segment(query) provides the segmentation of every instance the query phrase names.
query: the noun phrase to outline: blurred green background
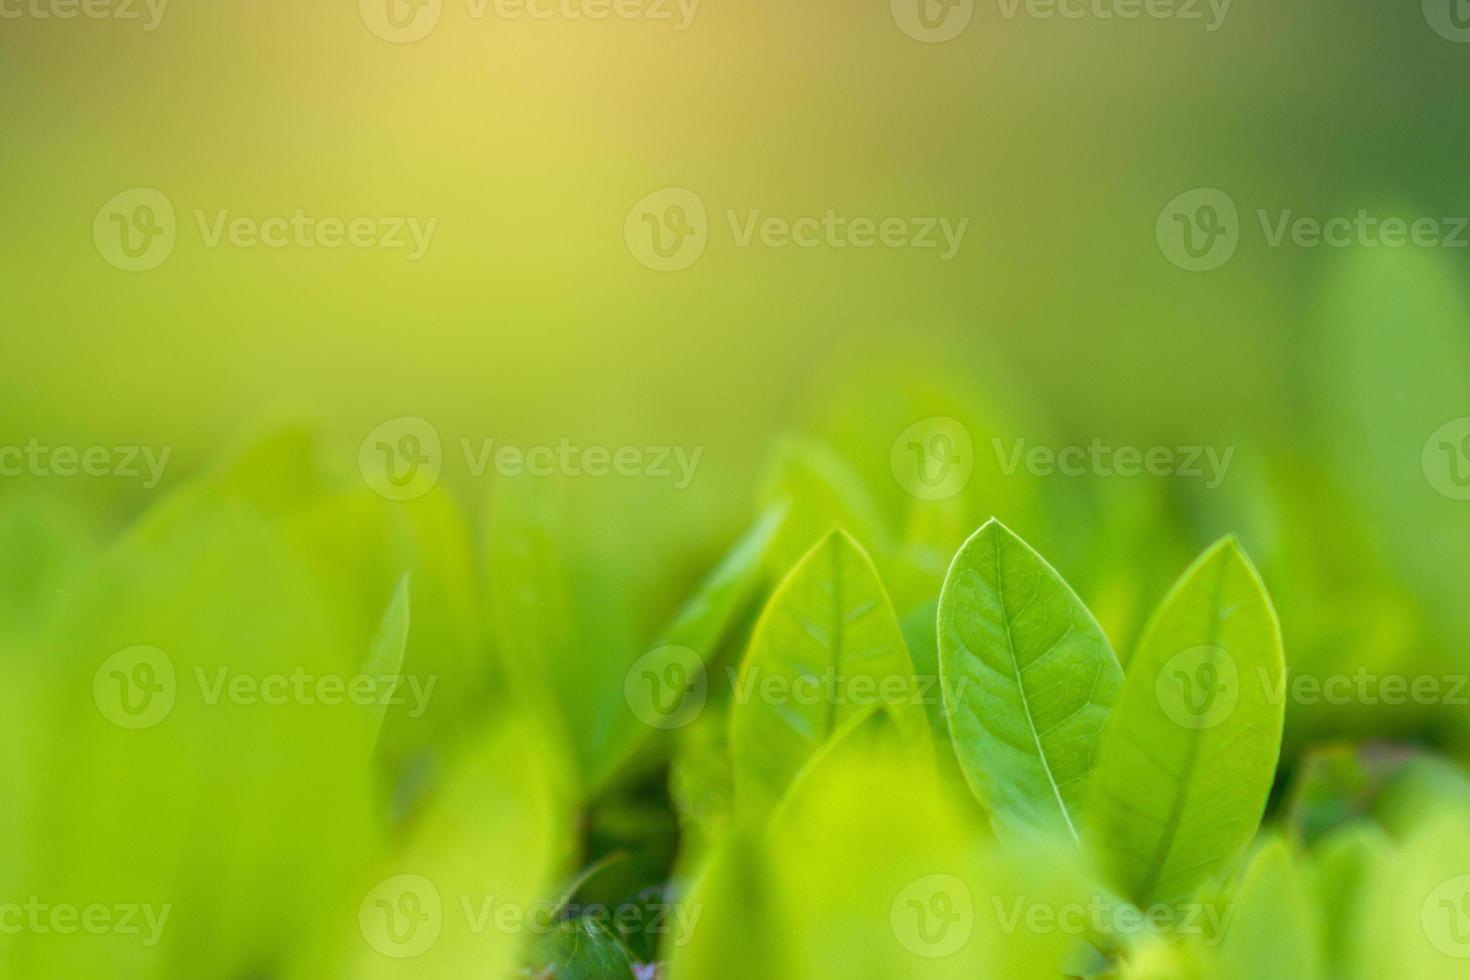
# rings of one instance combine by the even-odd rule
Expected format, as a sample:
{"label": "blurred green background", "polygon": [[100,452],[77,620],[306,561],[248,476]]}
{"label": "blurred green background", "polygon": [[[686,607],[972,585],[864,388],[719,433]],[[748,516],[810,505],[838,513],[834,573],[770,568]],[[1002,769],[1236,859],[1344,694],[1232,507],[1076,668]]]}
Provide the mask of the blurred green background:
{"label": "blurred green background", "polygon": [[[577,649],[612,686],[769,500],[796,498],[816,525],[840,518],[872,553],[907,621],[920,621],[954,545],[994,513],[1049,557],[1095,611],[1122,656],[1171,580],[1209,541],[1234,532],[1260,567],[1280,613],[1295,673],[1458,677],[1470,670],[1470,506],[1456,477],[1470,473],[1470,432],[1445,426],[1470,415],[1470,247],[1272,245],[1260,217],[1370,215],[1442,221],[1470,214],[1463,91],[1470,46],[1439,34],[1418,4],[1234,2],[1218,31],[1183,19],[1039,18],[984,2],[954,40],[929,44],[902,31],[888,4],[703,0],[686,31],[651,19],[507,19],[446,0],[436,28],[412,44],[384,39],[357,3],[168,4],[154,31],[133,20],[39,17],[12,1],[0,23],[1,446],[144,446],[171,453],[162,481],[27,473],[0,477],[0,531],[11,548],[5,598],[18,713],[49,705],[18,738],[9,828],[44,843],[6,869],[12,880],[82,881],[93,892],[156,875],[171,896],[247,879],[241,894],[290,894],[302,854],[336,853],[319,887],[357,896],[358,854],[404,843],[372,822],[371,788],[291,755],[297,735],[354,759],[365,751],[354,723],[226,728],[201,748],[166,739],[147,792],[44,773],[106,773],[132,752],[90,712],[86,681],[106,653],[165,634],[210,662],[356,663],[404,571],[424,585],[407,658],[452,680],[423,724],[389,716],[385,771],[409,804],[449,772],[506,771],[507,740],[559,739],[576,759],[578,692],[557,691],[566,731],[464,736],[462,720],[501,697],[510,607],[495,577],[528,551],[497,536],[493,507],[537,509],[467,468],[460,444],[678,446],[702,453],[688,488],[649,478],[568,481],[565,524],[530,537],[578,544],[558,565],[595,601],[547,649]],[[263,799],[290,787],[306,820],[278,811],[238,851],[273,855],[192,868],[88,870],[88,855],[141,832],[161,854],[222,817],[240,784],[203,789],[157,824],[152,801],[211,765],[243,768]],[[1464,759],[1470,736],[1464,704],[1302,704],[1289,701],[1283,786],[1312,748],[1346,739],[1401,739]],[[961,249],[947,262],[932,249],[739,246],[726,217],[761,214],[969,219]],[[436,224],[428,249],[208,247],[195,215],[288,216],[299,209],[318,218],[409,216]],[[1004,472],[994,446],[1208,447],[1233,453],[1225,480]],[[283,976],[319,938],[253,947],[320,896],[299,894],[246,928],[228,912],[165,955],[185,976],[223,936],[220,977]],[[427,421],[442,439],[440,486],[412,506],[382,501],[358,451],[380,424],[403,416]],[[688,188],[707,209],[708,247],[681,271],[651,270],[624,229],[637,202],[664,188]],[[1219,188],[1237,208],[1238,248],[1210,272],[1182,270],[1155,229],[1171,201],[1195,188]],[[155,269],[120,270],[92,234],[116,194],[153,187],[175,208],[177,246]],[[972,440],[974,475],[943,507],[917,498],[892,453],[912,425],[953,418]],[[596,857],[650,813],[580,806],[578,832],[544,837],[514,887]],[[545,797],[594,795],[575,761],[546,777]],[[63,976],[93,961],[31,952],[34,975]],[[811,542],[789,534],[782,571]],[[86,816],[112,808],[117,825],[104,833]],[[117,975],[158,975],[146,956]]]}

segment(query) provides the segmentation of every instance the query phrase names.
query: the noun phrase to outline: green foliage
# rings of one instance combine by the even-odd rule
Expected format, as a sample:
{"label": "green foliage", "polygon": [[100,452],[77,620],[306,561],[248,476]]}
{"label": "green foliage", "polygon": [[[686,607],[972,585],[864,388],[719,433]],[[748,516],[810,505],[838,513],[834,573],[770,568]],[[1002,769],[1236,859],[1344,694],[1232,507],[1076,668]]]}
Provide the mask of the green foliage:
{"label": "green foliage", "polygon": [[[664,501],[557,480],[501,479],[492,490],[481,562],[453,493],[391,503],[337,478],[314,437],[292,428],[257,441],[159,503],[104,549],[98,528],[66,507],[21,495],[0,504],[0,650],[11,667],[0,705],[14,724],[12,763],[0,770],[0,838],[16,842],[0,864],[0,895],[153,903],[158,937],[0,931],[0,971],[21,978],[384,980],[397,977],[696,978],[755,975],[806,980],[1055,977],[1221,980],[1279,975],[1310,980],[1462,977],[1470,950],[1470,782],[1454,759],[1428,747],[1321,738],[1310,717],[1292,745],[1285,647],[1266,579],[1316,631],[1350,588],[1383,610],[1412,601],[1372,563],[1338,577],[1293,553],[1331,536],[1252,494],[1225,503],[1158,490],[1130,499],[1111,488],[1091,502],[1032,500],[1020,520],[1063,514],[1031,540],[1068,542],[1048,560],[995,518],[976,527],[976,496],[920,501],[868,487],[874,467],[814,438],[792,439],[778,451],[749,520],[694,542],[659,526]],[[366,699],[263,698],[262,677],[375,680]],[[1268,542],[1262,578],[1233,537],[1216,542],[1167,589],[1180,564],[1226,519]],[[1334,632],[1401,665],[1402,649],[1339,624]],[[831,424],[846,452],[861,451],[852,428]],[[1415,620],[1419,635],[1447,637],[1452,627]],[[997,500],[1025,495],[988,473]],[[1435,737],[1426,712],[1401,723]]]}
{"label": "green foliage", "polygon": [[958,757],[971,787],[997,820],[1018,828],[1054,832],[1077,842],[1083,806],[1102,730],[1122,682],[1122,672],[1098,624],[1053,568],[1010,531],[993,519],[964,544],[951,565],[939,603],[939,651],[947,711],[951,717]]}
{"label": "green foliage", "polygon": [[1275,772],[1282,731],[1284,662],[1279,628],[1262,582],[1234,541],[1226,539],[1209,549],[1182,577],[1158,609],[1141,640],[1101,749],[1089,813],[1090,838],[1110,879],[1126,898],[1140,904],[1184,901],[1213,874],[1219,872],[1249,842],[1260,821]]}

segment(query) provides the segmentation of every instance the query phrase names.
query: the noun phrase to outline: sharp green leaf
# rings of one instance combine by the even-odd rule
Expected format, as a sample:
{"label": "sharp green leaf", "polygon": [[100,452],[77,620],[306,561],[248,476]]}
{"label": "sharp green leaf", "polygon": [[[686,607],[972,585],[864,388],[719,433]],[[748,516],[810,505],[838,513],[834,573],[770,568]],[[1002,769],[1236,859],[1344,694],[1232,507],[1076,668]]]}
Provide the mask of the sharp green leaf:
{"label": "sharp green leaf", "polygon": [[1083,604],[1051,566],[998,521],[991,520],[966,542],[952,562],[938,606],[939,664],[956,753],[971,788],[1000,824],[1016,829],[1052,832],[1076,840],[1100,736],[1123,676],[1104,635]]}
{"label": "sharp green leaf", "polygon": [[1279,626],[1262,582],[1234,541],[1227,538],[1209,549],[1181,578],[1146,627],[1103,740],[1088,811],[1089,841],[1118,889],[1136,904],[1183,901],[1239,853],[1258,826],[1272,781],[1280,748],[1284,713],[1284,663]]}

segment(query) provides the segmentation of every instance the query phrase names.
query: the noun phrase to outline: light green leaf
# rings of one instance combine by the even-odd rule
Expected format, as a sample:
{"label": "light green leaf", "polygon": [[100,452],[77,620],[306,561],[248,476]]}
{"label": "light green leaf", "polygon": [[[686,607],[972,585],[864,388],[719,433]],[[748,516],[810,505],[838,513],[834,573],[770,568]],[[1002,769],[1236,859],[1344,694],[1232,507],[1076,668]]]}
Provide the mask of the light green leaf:
{"label": "light green leaf", "polygon": [[1215,976],[1225,980],[1270,976],[1289,977],[1293,980],[1313,980],[1323,976],[1319,937],[1307,875],[1282,839],[1273,836],[1262,846],[1251,861],[1235,900],[1233,917],[1219,948]]}
{"label": "light green leaf", "polygon": [[1058,573],[1024,542],[993,519],[967,540],[951,564],[939,603],[938,621],[940,669],[956,752],[969,785],[999,824],[1015,829],[1054,832],[1076,841],[1099,738],[1122,681],[1122,672],[1099,626]]}
{"label": "light green leaf", "polygon": [[1103,740],[1088,808],[1088,840],[1117,888],[1137,905],[1187,900],[1204,881],[1234,858],[1256,832],[1273,779],[1281,743],[1284,714],[1284,662],[1279,626],[1262,581],[1234,541],[1226,538],[1209,549],[1180,579],[1146,627]]}
{"label": "light green leaf", "polygon": [[738,805],[764,811],[783,795],[795,776],[846,722],[879,706],[890,711],[906,735],[917,736],[927,723],[914,701],[917,692],[911,665],[892,606],[865,551],[845,533],[836,530],[810,551],[775,592],[758,622],[739,675],[731,715],[731,745]]}
{"label": "light green leaf", "polygon": [[1344,827],[1323,840],[1315,855],[1316,882],[1322,945],[1327,952],[1330,975],[1341,980],[1358,976],[1362,945],[1372,933],[1371,921],[1372,911],[1366,904],[1369,888],[1392,857],[1392,845],[1386,836],[1372,824],[1364,822]]}
{"label": "light green leaf", "polygon": [[[360,889],[344,897],[333,917],[345,925],[342,936],[320,955],[336,954],[331,970],[303,961],[287,980],[325,977],[358,980],[439,977],[509,977],[539,925],[538,911],[564,870],[572,824],[563,754],[549,743],[537,720],[512,707],[501,705],[493,720],[444,757],[444,776],[399,849],[365,876]],[[518,920],[498,919],[507,908],[520,911]]]}
{"label": "light green leaf", "polygon": [[[657,688],[656,695],[639,701],[639,707],[667,717],[669,728],[683,727],[681,723],[703,705],[703,701],[688,701],[691,666],[709,667],[740,614],[750,606],[765,578],[765,565],[771,546],[784,522],[788,508],[784,503],[771,506],[705,577],[692,596],[687,599],[638,665],[639,680],[650,677]],[[654,752],[643,750],[656,729],[634,711],[627,711],[616,720],[608,741],[613,747],[604,779],[638,765]],[[701,697],[707,693],[707,687],[694,684]],[[682,679],[682,685],[674,685],[674,679]],[[640,693],[655,693],[641,687]]]}
{"label": "light green leaf", "polygon": [[1470,968],[1470,815],[1458,807],[1435,807],[1419,815],[1419,823],[1393,858],[1376,866],[1357,926],[1361,942],[1360,975],[1365,978],[1403,977],[1415,980],[1464,980]]}
{"label": "light green leaf", "polygon": [[[401,578],[385,611],[362,669],[362,675],[376,679],[400,675],[409,634],[410,618],[409,575]],[[371,705],[371,714],[376,724],[380,725],[387,708],[387,701],[380,700]]]}

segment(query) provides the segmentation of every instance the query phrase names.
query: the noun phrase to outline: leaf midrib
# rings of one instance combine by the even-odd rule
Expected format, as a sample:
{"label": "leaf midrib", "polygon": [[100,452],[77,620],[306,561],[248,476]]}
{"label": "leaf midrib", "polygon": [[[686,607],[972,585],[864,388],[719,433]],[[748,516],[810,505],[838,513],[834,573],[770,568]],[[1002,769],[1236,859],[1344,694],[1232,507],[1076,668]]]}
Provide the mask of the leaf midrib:
{"label": "leaf midrib", "polygon": [[1049,786],[1052,790],[1065,824],[1074,841],[1080,840],[1041,742],[1039,733],[1031,711],[1015,646],[1010,617],[1006,604],[1004,577],[1001,567],[1001,551],[1005,540],[998,534],[994,551],[996,586],[1004,624],[1007,648],[1015,674],[1016,685],[1028,730],[1032,736],[1035,747]]}
{"label": "leaf midrib", "polygon": [[[1197,763],[1205,729],[1190,729],[1185,762],[1181,772],[1180,790],[1175,795],[1165,821],[1159,847],[1152,862],[1146,884],[1135,897],[1139,902],[1148,902],[1162,875],[1164,866],[1171,852],[1193,781],[1192,775]],[[1209,642],[1205,646],[1217,646],[1221,628],[1220,605],[1228,562],[1222,558],[1219,563],[1215,586],[1211,593]]]}
{"label": "leaf midrib", "polygon": [[[832,598],[832,665],[834,678],[841,678],[845,626],[840,541],[834,540],[831,550]],[[830,738],[837,728],[837,698],[829,696],[826,700],[825,725],[822,741],[824,744]]]}

